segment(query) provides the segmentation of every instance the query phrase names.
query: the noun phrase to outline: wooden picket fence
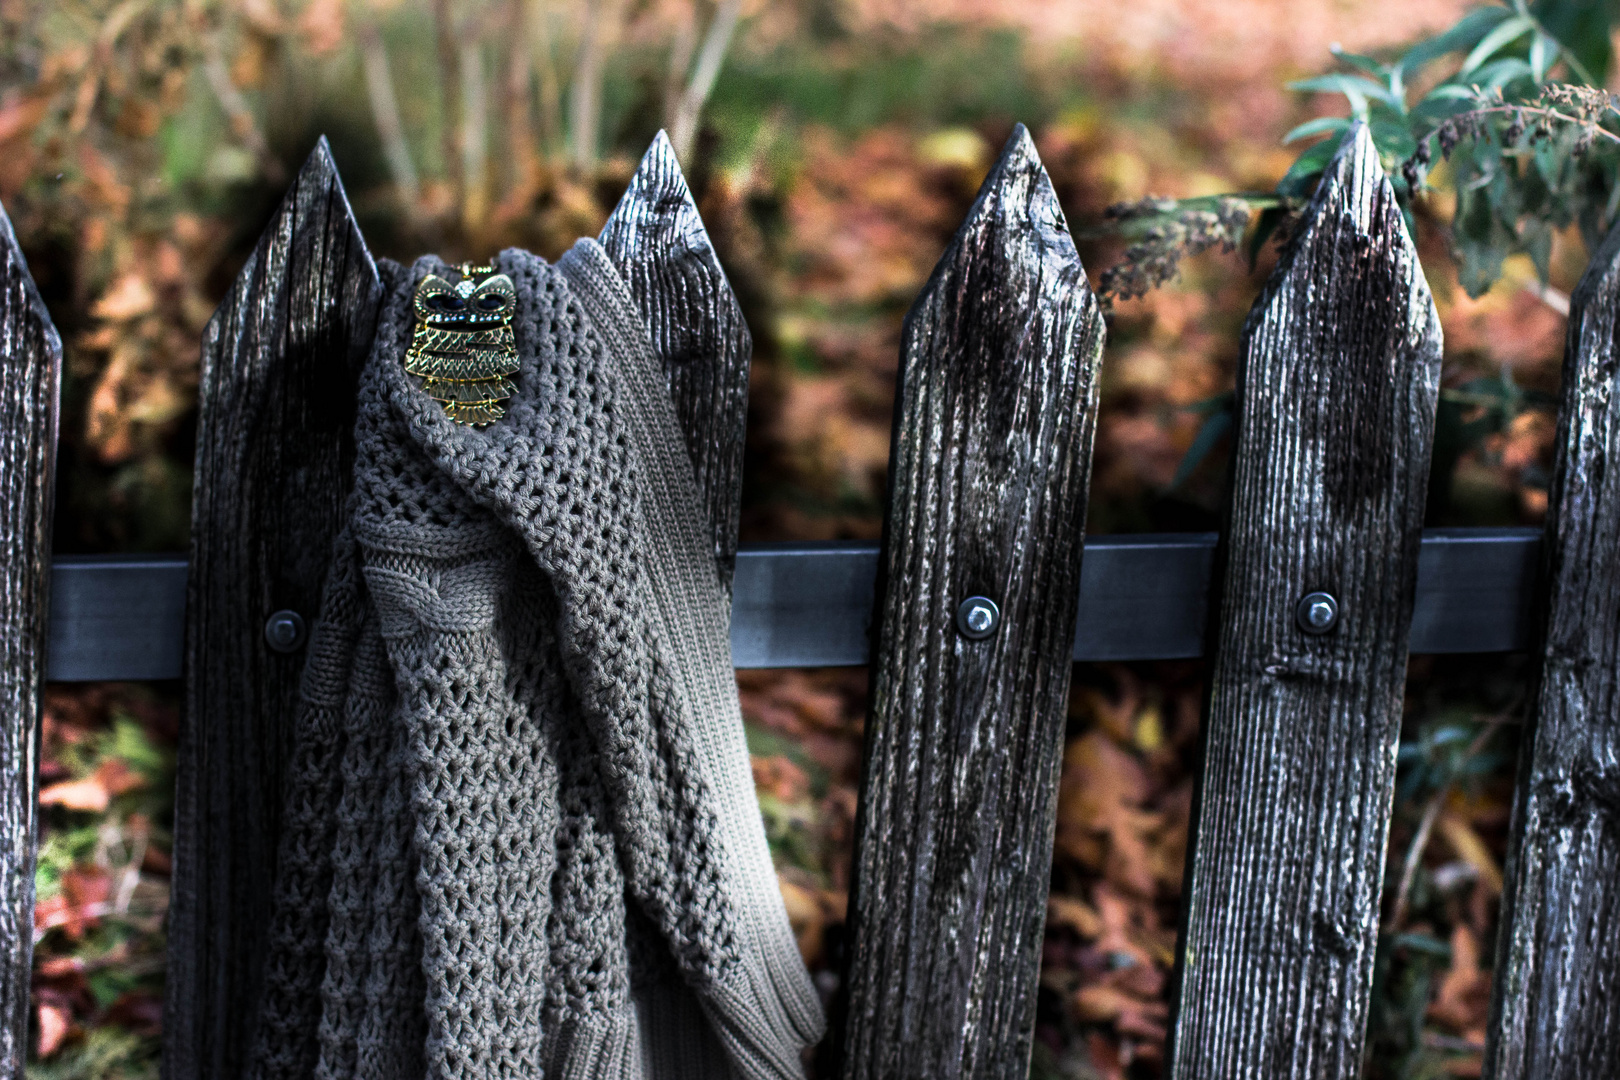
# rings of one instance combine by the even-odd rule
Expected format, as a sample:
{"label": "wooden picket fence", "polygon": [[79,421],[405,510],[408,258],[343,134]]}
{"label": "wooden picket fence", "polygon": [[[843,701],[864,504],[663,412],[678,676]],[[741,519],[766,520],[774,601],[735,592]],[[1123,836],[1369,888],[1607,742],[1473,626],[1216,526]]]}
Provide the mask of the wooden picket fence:
{"label": "wooden picket fence", "polygon": [[[1442,353],[1438,318],[1390,186],[1364,128],[1349,133],[1245,328],[1227,525],[1219,537],[1082,542],[1104,328],[1051,184],[1026,131],[1017,129],[906,321],[883,545],[738,552],[736,542],[750,341],[667,140],[656,141],[601,236],[648,318],[710,510],[719,561],[736,576],[739,654],[780,664],[858,661],[860,616],[870,611],[871,693],[844,992],[831,1040],[849,1080],[1022,1078],[1028,1071],[1072,658],[1206,654],[1210,670],[1166,1075],[1177,1078],[1351,1078],[1361,1072],[1408,651],[1528,648],[1539,661],[1518,782],[1485,1074],[1496,1080],[1595,1080],[1620,1076],[1620,379],[1620,229],[1596,255],[1572,302],[1556,466],[1545,533],[1421,530]],[[0,745],[0,1056],[18,1078],[27,1048],[41,684],[47,679],[175,674],[182,617],[187,705],[180,750],[165,1038],[170,1080],[240,1076],[259,992],[289,730],[301,661],[295,613],[315,613],[352,456],[353,386],[375,322],[381,283],[323,141],[315,150],[205,334],[190,559],[51,564],[49,536],[60,344],[0,214]],[[1082,575],[1084,552],[1109,564],[1108,581]],[[65,610],[47,617],[53,579]]]}

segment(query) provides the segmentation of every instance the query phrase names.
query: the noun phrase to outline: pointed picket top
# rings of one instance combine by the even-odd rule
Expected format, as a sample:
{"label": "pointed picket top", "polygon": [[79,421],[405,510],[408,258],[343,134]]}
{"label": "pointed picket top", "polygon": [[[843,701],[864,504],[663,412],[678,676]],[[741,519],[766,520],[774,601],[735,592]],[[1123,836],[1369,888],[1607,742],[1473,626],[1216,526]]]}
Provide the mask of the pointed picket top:
{"label": "pointed picket top", "polygon": [[[1013,133],[966,218],[906,318],[873,632],[872,688],[851,897],[847,1029],[843,1039],[846,1080],[982,1080],[1026,1074],[1029,1065],[1073,641],[1104,326],[1052,187],[1028,133],[1021,125]],[[989,598],[998,608],[992,631],[957,630],[964,611],[969,597]]]}
{"label": "pointed picket top", "polygon": [[285,797],[283,783],[303,654],[269,651],[263,629],[271,613],[287,609],[313,621],[351,476],[358,371],[372,343],[383,284],[359,229],[325,138],[318,141],[203,335],[187,613],[187,696],[177,761],[174,861],[164,1033],[165,1075],[175,1080],[243,1075],[261,990]]}
{"label": "pointed picket top", "polygon": [[22,1076],[28,1049],[30,972],[33,940],[34,876],[37,829],[38,737],[45,659],[51,541],[51,516],[61,343],[33,281],[4,207],[0,207],[0,508],[0,677],[0,862],[0,1074]]}
{"label": "pointed picket top", "polygon": [[[321,135],[294,179],[277,211],[266,226],[255,249],[205,333],[204,379],[216,333],[226,331],[225,321],[242,318],[244,305],[263,300],[266,288],[285,288],[289,296],[330,306],[288,312],[285,329],[289,336],[278,348],[300,348],[307,334],[350,329],[348,317],[370,318],[372,323],[352,326],[354,333],[346,333],[347,363],[356,369],[368,350],[382,281],[354,215],[326,136]],[[277,327],[269,311],[261,308],[258,329],[274,334]],[[260,339],[257,355],[269,359],[271,339]],[[240,356],[248,341],[237,341],[233,352]],[[211,404],[204,392],[202,408]]]}
{"label": "pointed picket top", "polygon": [[599,240],[627,283],[647,323],[656,353],[661,358],[713,526],[716,556],[723,580],[730,582],[737,544],[749,365],[753,345],[743,314],[712,244],[667,135],[660,131],[644,156],[625,193],[600,233]]}
{"label": "pointed picket top", "polygon": [[[1379,264],[1381,281],[1395,291],[1377,295],[1359,289],[1344,292],[1344,302],[1378,305],[1381,300],[1411,305],[1409,332],[1438,343],[1439,328],[1428,286],[1393,187],[1383,169],[1368,124],[1358,121],[1345,133],[1336,152],[1324,170],[1316,191],[1294,229],[1294,238],[1253,309],[1246,332],[1253,332],[1256,320],[1292,317],[1287,305],[1303,299],[1289,294],[1314,282],[1320,288],[1323,273],[1355,273],[1359,263]],[[1357,238],[1347,249],[1343,244]]]}
{"label": "pointed picket top", "polygon": [[[1246,326],[1238,372],[1230,501],[1217,586],[1202,764],[1193,828],[1168,1078],[1183,1080],[1264,1074],[1277,1080],[1349,1080],[1359,1074],[1371,985],[1414,591],[1438,390],[1441,344],[1438,317],[1395,197],[1364,124],[1348,132]],[[1305,626],[1301,599],[1320,592],[1332,596],[1334,616],[1326,625]]]}
{"label": "pointed picket top", "polygon": [[1540,672],[1520,746],[1519,783],[1510,834],[1484,1071],[1488,1080],[1562,1080],[1620,1074],[1620,838],[1620,729],[1614,705],[1620,684],[1620,552],[1613,540],[1620,528],[1620,228],[1617,224],[1593,257],[1571,299],[1557,447],[1549,495],[1543,558],[1545,595],[1538,638]]}
{"label": "pointed picket top", "polygon": [[[922,313],[942,311],[944,306],[977,311],[999,322],[993,312],[1013,296],[1040,298],[1041,307],[1072,306],[1074,317],[1064,332],[1085,335],[1100,333],[1100,311],[1085,276],[1068,225],[1051,182],[1028,130],[1018,123],[988,175],[966,217],[908,315],[907,360],[923,342],[908,329]],[[1007,307],[1003,313],[1017,319],[1019,311]]]}
{"label": "pointed picket top", "polygon": [[62,350],[61,340],[30,273],[11,221],[4,207],[0,204],[0,291],[6,319],[0,326],[0,356],[13,356],[15,350],[31,341],[49,356],[59,360]]}
{"label": "pointed picket top", "polygon": [[[1324,170],[1318,189],[1306,214],[1307,222],[1325,212],[1351,213],[1364,230],[1371,232],[1380,226],[1374,222],[1369,201],[1375,189],[1382,190],[1393,200],[1394,192],[1382,167],[1377,149],[1368,124],[1358,120],[1346,131],[1334,156]],[[1401,233],[1406,233],[1402,220]]]}

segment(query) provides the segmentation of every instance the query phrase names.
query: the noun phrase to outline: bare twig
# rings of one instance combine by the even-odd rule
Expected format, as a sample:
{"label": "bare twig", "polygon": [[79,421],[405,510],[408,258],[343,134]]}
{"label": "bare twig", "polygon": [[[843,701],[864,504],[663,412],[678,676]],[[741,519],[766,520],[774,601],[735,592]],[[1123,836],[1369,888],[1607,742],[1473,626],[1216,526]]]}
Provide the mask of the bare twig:
{"label": "bare twig", "polygon": [[472,233],[483,223],[488,207],[487,178],[486,174],[488,114],[481,45],[475,32],[467,28],[460,45],[461,98],[464,109],[461,136],[463,201],[462,206],[463,226]]}
{"label": "bare twig", "polygon": [[572,160],[575,166],[582,171],[593,167],[598,157],[603,67],[606,54],[616,36],[625,0],[601,0],[591,4],[570,90]]}
{"label": "bare twig", "polygon": [[441,149],[444,173],[452,188],[453,205],[460,205],[462,197],[459,181],[460,143],[457,133],[458,124],[461,120],[461,104],[459,98],[458,51],[451,0],[433,0],[436,54],[441,95]]}
{"label": "bare twig", "polygon": [[1424,1032],[1422,1039],[1423,1044],[1426,1048],[1438,1050],[1443,1052],[1473,1054],[1483,1053],[1485,1047],[1482,1042],[1431,1032]]}
{"label": "bare twig", "polygon": [[405,135],[386,49],[378,27],[369,7],[369,0],[361,0],[354,7],[353,21],[373,115],[399,198],[408,210],[414,210],[420,198],[419,180]]}
{"label": "bare twig", "polygon": [[515,189],[530,172],[534,157],[534,144],[530,112],[530,91],[532,74],[528,44],[527,7],[525,0],[507,0],[507,29],[503,58],[507,68],[501,94],[501,114],[505,145],[501,155],[505,162],[505,182],[508,189]]}
{"label": "bare twig", "polygon": [[722,0],[705,35],[695,68],[680,100],[671,129],[671,139],[678,158],[684,162],[688,160],[696,135],[701,112],[717,78],[740,16],[742,0]]}
{"label": "bare twig", "polygon": [[[1406,856],[1396,897],[1386,928],[1388,934],[1396,934],[1405,920],[1412,886],[1435,823],[1453,786],[1454,781],[1448,781],[1433,794],[1427,804]],[[1512,710],[1490,717],[1465,751],[1459,764],[1468,762],[1480,752],[1493,734],[1511,719]]]}
{"label": "bare twig", "polygon": [[281,184],[286,178],[285,171],[281,163],[273,156],[248,103],[231,79],[218,34],[210,34],[203,37],[204,67],[205,77],[227,117],[232,131],[253,155],[263,176],[272,184]]}
{"label": "bare twig", "polygon": [[141,869],[146,853],[149,838],[146,828],[132,829],[133,835],[129,859],[119,873],[117,891],[114,900],[114,913],[121,915],[127,914],[135,891],[141,880]]}
{"label": "bare twig", "polygon": [[698,4],[694,1],[677,24],[671,47],[668,70],[666,76],[664,93],[665,127],[674,127],[684,93],[684,85],[690,71],[693,56],[697,46],[697,25],[699,21]]}
{"label": "bare twig", "polygon": [[111,65],[115,44],[122,33],[149,4],[150,0],[126,0],[107,16],[98,29],[92,58],[76,94],[74,109],[69,120],[69,130],[75,134],[82,133],[87,126],[104,78]]}
{"label": "bare twig", "polygon": [[1567,318],[1570,312],[1570,296],[1562,291],[1537,280],[1521,282],[1524,290],[1532,295],[1558,314]]}
{"label": "bare twig", "polygon": [[549,0],[528,0],[527,21],[529,49],[538,85],[540,106],[539,125],[542,148],[548,152],[556,149],[562,134],[561,95],[554,54]]}

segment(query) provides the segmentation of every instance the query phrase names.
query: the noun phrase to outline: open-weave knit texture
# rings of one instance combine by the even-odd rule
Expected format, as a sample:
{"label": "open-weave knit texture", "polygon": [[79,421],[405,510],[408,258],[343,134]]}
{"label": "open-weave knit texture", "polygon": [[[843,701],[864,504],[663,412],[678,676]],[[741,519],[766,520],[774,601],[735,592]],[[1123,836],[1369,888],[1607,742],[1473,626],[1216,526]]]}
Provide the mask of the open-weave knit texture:
{"label": "open-weave knit texture", "polygon": [[354,487],[306,660],[252,1076],[262,1080],[468,1080],[580,1078],[795,1080],[802,1048],[821,1036],[822,1013],[787,924],[755,799],[731,667],[726,604],[692,467],[648,333],[623,282],[597,244],[584,240],[555,267],[525,252],[506,251],[496,264],[517,286],[516,341],[521,363],[505,419],[482,429],[455,425],[403,370],[414,285],[444,264],[384,265],[385,294],[374,348],[361,378]]}

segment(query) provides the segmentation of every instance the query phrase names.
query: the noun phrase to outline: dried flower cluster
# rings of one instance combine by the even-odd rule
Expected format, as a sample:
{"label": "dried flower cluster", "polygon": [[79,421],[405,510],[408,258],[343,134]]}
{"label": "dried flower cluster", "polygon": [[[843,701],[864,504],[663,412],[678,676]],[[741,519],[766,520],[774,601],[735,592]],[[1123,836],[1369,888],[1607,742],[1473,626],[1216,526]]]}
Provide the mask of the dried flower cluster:
{"label": "dried flower cluster", "polygon": [[1106,306],[1115,300],[1139,297],[1177,278],[1182,258],[1216,248],[1224,252],[1234,252],[1242,242],[1252,217],[1251,203],[1235,195],[1217,198],[1211,208],[1156,197],[1114,204],[1106,209],[1104,219],[1137,236],[1118,262],[1100,275],[1098,294]]}

